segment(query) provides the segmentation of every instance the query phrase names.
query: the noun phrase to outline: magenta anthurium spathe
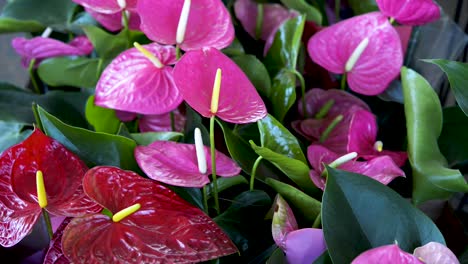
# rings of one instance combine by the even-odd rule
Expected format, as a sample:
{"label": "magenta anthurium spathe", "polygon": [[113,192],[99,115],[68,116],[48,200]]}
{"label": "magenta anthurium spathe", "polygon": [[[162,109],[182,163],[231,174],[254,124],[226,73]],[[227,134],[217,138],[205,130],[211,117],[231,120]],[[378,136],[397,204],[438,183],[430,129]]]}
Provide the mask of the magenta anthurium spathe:
{"label": "magenta anthurium spathe", "polygon": [[368,250],[364,252],[354,259],[351,264],[422,264],[426,263],[422,261],[415,256],[400,249],[396,243],[392,245],[387,245]]}
{"label": "magenta anthurium spathe", "polygon": [[[187,52],[176,65],[174,69],[174,80],[184,100],[195,110],[203,116],[208,118],[216,116],[225,121],[233,123],[250,123],[258,121],[267,115],[267,111],[264,103],[253,85],[243,71],[228,57],[218,50],[213,48],[209,48],[200,50]],[[222,73],[218,109],[215,114],[211,112],[211,105],[214,81],[218,68]]]}
{"label": "magenta anthurium spathe", "polygon": [[71,0],[74,2],[83,6],[88,9],[92,10],[99,13],[108,14],[114,14],[123,10],[134,10],[136,7],[137,0]]}
{"label": "magenta anthurium spathe", "polygon": [[51,38],[43,37],[35,37],[31,39],[27,39],[22,37],[17,37],[12,40],[12,46],[18,54],[22,56],[22,63],[23,67],[28,67],[32,59],[35,59],[37,64],[44,59],[53,57],[68,56],[81,56],[90,54],[93,50],[93,46],[86,36],[78,36],[69,43],[68,44]]}
{"label": "magenta anthurium spathe", "polygon": [[62,247],[64,255],[73,263],[196,263],[235,253],[237,249],[226,234],[206,215],[199,209],[190,204],[166,187],[154,181],[146,179],[131,171],[125,171],[115,167],[95,167],[87,172],[83,180],[83,188],[87,195],[97,203],[108,209],[112,213],[112,217],[99,213],[73,219],[64,230],[62,241]]}
{"label": "magenta anthurium spathe", "polygon": [[[234,40],[234,28],[228,11],[221,0],[139,0],[137,6],[137,11],[141,18],[141,29],[150,39],[156,42],[169,45],[178,44],[183,51],[200,49],[206,47],[213,47],[219,49],[227,47]],[[188,2],[187,11],[183,14],[189,16],[185,19],[181,19],[184,2]],[[180,21],[182,23],[179,27]]]}
{"label": "magenta anthurium spathe", "polygon": [[[99,211],[100,207],[86,196],[83,190],[82,183],[83,176],[88,169],[84,163],[75,155],[55,140],[46,136],[37,128],[26,140],[4,151],[0,158],[0,246],[10,247],[16,244],[29,234],[44,209],[51,214],[61,216],[75,217]],[[38,171],[42,172],[47,202],[43,205],[38,196],[38,186],[37,175]]]}
{"label": "magenta anthurium spathe", "polygon": [[384,143],[380,141],[377,141],[377,131],[378,129],[376,119],[372,113],[365,110],[360,110],[355,112],[351,121],[349,129],[347,152],[357,152],[359,156],[367,160],[370,160],[376,157],[383,156],[387,156],[391,157],[397,166],[403,166],[407,159],[407,153],[400,151],[391,151],[383,149]]}
{"label": "magenta anthurium spathe", "polygon": [[[85,8],[86,12],[88,13],[105,28],[110,31],[119,31],[124,27],[123,22],[122,12],[119,12],[111,14],[104,13],[100,13],[88,8]],[[134,11],[128,11],[127,16],[129,24],[129,29],[134,30],[140,30],[140,18],[138,14]]]}
{"label": "magenta anthurium spathe", "polygon": [[440,9],[438,5],[432,0],[375,0],[381,12],[386,16],[390,18],[394,19],[398,22],[405,25],[421,25],[432,22],[440,18]]}
{"label": "magenta anthurium spathe", "polygon": [[322,30],[315,34],[308,42],[308,51],[313,61],[320,65],[332,73],[341,74],[346,74],[347,79],[350,89],[358,93],[366,95],[376,95],[384,91],[388,86],[399,74],[403,61],[403,56],[401,44],[398,34],[384,15],[378,12],[374,12],[347,19]]}
{"label": "magenta anthurium spathe", "polygon": [[[350,160],[339,165],[336,167],[339,169],[364,175],[380,182],[385,185],[391,182],[395,178],[401,176],[405,176],[405,174],[394,162],[389,156],[380,156],[368,161],[358,161],[355,159]],[[342,156],[337,154],[322,146],[318,145],[312,145],[308,147],[308,159],[313,169],[310,172],[311,179],[317,187],[324,189],[326,181],[326,175],[322,173],[325,171],[324,164],[329,165]]]}
{"label": "magenta anthurium spathe", "polygon": [[[139,116],[138,125],[140,132],[157,132],[172,131],[171,117],[171,113],[165,113],[158,115],[139,115],[135,113],[128,112],[122,111],[116,111],[117,118],[123,122],[128,122],[133,120]],[[178,109],[174,109],[172,113],[174,117],[174,125],[175,131],[183,131],[186,121],[186,117]]]}
{"label": "magenta anthurium spathe", "polygon": [[444,245],[440,243],[436,242],[429,242],[423,246],[419,247],[414,250],[413,255],[417,257],[421,260],[426,264],[460,264],[460,263],[454,253],[448,248]]}
{"label": "magenta anthurium spathe", "polygon": [[96,87],[95,104],[99,106],[124,111],[150,115],[167,113],[175,109],[181,103],[182,98],[173,80],[171,65],[176,62],[175,48],[172,46],[163,46],[156,43],[142,46],[154,56],[156,61],[154,61],[135,48],[125,51],[115,58],[105,69],[100,78]]}
{"label": "magenta anthurium spathe", "polygon": [[[141,169],[152,179],[172,185],[176,186],[191,187],[202,187],[210,182],[208,177],[212,171],[210,148],[205,146],[204,150],[207,163],[207,170],[204,174],[199,171],[198,163],[195,146],[194,144],[186,144],[168,141],[157,141],[147,146],[138,146],[135,150],[135,157]],[[238,175],[241,170],[234,161],[222,153],[216,150],[216,175],[224,177],[230,177]]]}

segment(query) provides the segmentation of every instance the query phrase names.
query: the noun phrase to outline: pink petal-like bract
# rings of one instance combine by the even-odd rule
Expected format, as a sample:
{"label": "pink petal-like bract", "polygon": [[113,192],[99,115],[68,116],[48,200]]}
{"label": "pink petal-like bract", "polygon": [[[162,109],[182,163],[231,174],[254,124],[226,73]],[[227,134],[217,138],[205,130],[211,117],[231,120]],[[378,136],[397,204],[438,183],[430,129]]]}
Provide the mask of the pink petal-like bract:
{"label": "pink petal-like bract", "polygon": [[[88,8],[84,9],[105,28],[110,31],[118,31],[123,28],[122,17],[122,12],[113,13],[113,14],[100,13]],[[139,14],[133,11],[128,11],[129,25],[129,29],[134,30],[140,30],[140,19]]]}
{"label": "pink petal-like bract", "polygon": [[14,38],[11,43],[16,52],[23,57],[23,66],[28,67],[30,61],[35,58],[37,62],[43,59],[62,56],[81,56],[90,54],[93,50],[92,43],[84,36],[78,36],[69,43],[68,44],[51,38],[37,37],[30,39],[19,37]]}
{"label": "pink petal-like bract", "polygon": [[377,134],[377,122],[375,117],[372,113],[365,110],[360,110],[355,112],[349,126],[348,143],[347,152],[357,152],[359,156],[367,160],[370,160],[376,157],[383,156],[388,156],[392,158],[396,165],[400,167],[403,166],[407,159],[407,153],[403,152],[383,150],[379,151],[374,146],[376,142]]}
{"label": "pink petal-like bract", "polygon": [[398,247],[395,243],[394,245],[387,245],[368,250],[362,253],[357,257],[353,260],[351,264],[425,264],[414,256],[409,253],[405,252]]}
{"label": "pink petal-like bract", "polygon": [[[157,132],[172,131],[171,118],[171,113],[165,113],[160,115],[143,115],[139,120],[139,126],[140,132]],[[186,121],[186,117],[177,109],[171,112],[174,116],[174,121],[175,131],[183,131]]]}
{"label": "pink petal-like bract", "polygon": [[229,58],[221,52],[213,48],[187,52],[176,65],[174,69],[174,80],[182,95],[184,100],[195,110],[203,116],[208,118],[213,116],[210,110],[212,96],[213,86],[217,69],[220,68],[222,73],[218,112],[214,115],[225,121],[238,124],[255,122],[261,119],[267,115],[267,111],[264,103],[254,87],[248,78],[240,68]]}
{"label": "pink petal-like bract", "polygon": [[430,242],[423,246],[419,247],[415,249],[413,255],[418,258],[422,260],[426,264],[460,264],[457,258],[451,250],[444,245],[437,242]]}
{"label": "pink petal-like bract", "polygon": [[[364,162],[353,160],[349,161],[339,166],[338,169],[339,169],[364,175],[380,182],[385,185],[389,183],[395,178],[401,176],[405,177],[405,174],[393,161],[389,156],[381,156]],[[311,179],[317,187],[324,189],[325,185],[326,179],[322,174],[325,168],[324,168],[323,164],[329,164],[341,156],[320,145],[312,145],[308,147],[308,159],[313,169],[310,172]]]}
{"label": "pink petal-like bract", "polygon": [[278,194],[273,205],[274,207],[274,211],[272,223],[272,237],[275,242],[281,249],[285,250],[286,246],[286,236],[288,233],[298,229],[298,225],[294,216],[292,210],[284,199]]}
{"label": "pink petal-like bract", "polygon": [[113,14],[122,11],[123,9],[128,10],[134,10],[136,7],[137,0],[125,0],[123,1],[127,4],[125,8],[123,8],[118,4],[118,0],[71,0],[74,2],[83,6],[88,9],[92,10],[96,12],[107,14]]}
{"label": "pink petal-like bract", "polygon": [[285,251],[287,260],[289,264],[308,264],[312,263],[325,252],[327,248],[324,237],[322,229],[310,228],[305,228],[303,229],[296,230],[287,234],[286,241],[286,246]]}
{"label": "pink petal-like bract", "polygon": [[[192,0],[186,29],[184,39],[179,45],[182,50],[187,51],[210,47],[221,49],[230,45],[234,38],[234,28],[228,11],[221,0]],[[137,11],[141,18],[141,30],[152,40],[164,44],[172,45],[176,43],[176,34],[184,0],[139,0],[137,6]]]}
{"label": "pink petal-like bract", "polygon": [[62,239],[63,233],[65,228],[71,220],[73,218],[66,218],[61,224],[57,230],[54,234],[48,250],[44,259],[44,260],[43,264],[67,264],[71,263],[65,256],[63,253],[62,248]]}
{"label": "pink petal-like bract", "polygon": [[432,22],[440,18],[440,9],[438,5],[432,0],[375,0],[380,10],[384,15],[388,17],[393,18],[398,22],[405,25],[421,25]]}
{"label": "pink petal-like bract", "polygon": [[43,172],[44,182],[47,195],[48,204],[44,209],[54,215],[75,217],[99,211],[101,208],[93,202],[84,194],[82,186],[82,179],[88,168],[78,157],[52,138],[48,137],[36,129],[26,140],[4,151],[0,158],[0,245],[7,247],[13,246],[29,234],[41,213],[41,209],[38,203],[36,184],[36,173],[39,169]]}
{"label": "pink petal-like bract", "polygon": [[[312,36],[308,43],[308,51],[313,61],[320,65],[329,71],[338,74],[346,73],[349,86],[355,92],[366,95],[376,95],[382,92],[388,87],[389,83],[399,75],[403,61],[403,57],[401,43],[398,34],[385,16],[378,12],[374,12],[347,19],[322,30]],[[368,39],[368,43],[361,54],[357,57],[354,66],[347,73],[345,67],[349,59],[359,45],[365,42],[366,37]]]}
{"label": "pink petal-like bract", "polygon": [[65,255],[74,264],[87,263],[195,263],[208,260],[235,253],[237,249],[226,234],[206,215],[199,209],[190,204],[166,187],[154,181],[146,179],[131,171],[125,171],[115,167],[103,167],[94,168],[88,171],[83,180],[84,189],[87,195],[114,214],[126,208],[139,203],[141,208],[118,222],[114,222],[109,216],[102,214],[96,214],[74,219],[69,223],[64,232],[62,240],[62,248]]}
{"label": "pink petal-like bract", "polygon": [[[203,174],[199,172],[195,147],[195,144],[186,144],[168,141],[157,141],[147,146],[138,146],[135,150],[135,157],[140,167],[150,178],[170,185],[188,187],[202,187],[210,182],[208,177],[211,173],[211,157],[209,147],[204,147],[207,164],[207,172]],[[216,174],[223,177],[230,177],[238,175],[241,170],[232,159],[220,152],[216,151]]]}
{"label": "pink petal-like bract", "polygon": [[176,62],[175,48],[171,46],[162,46],[156,43],[147,45],[143,46],[158,58],[164,66],[161,68],[156,67],[151,61],[135,48],[130,49],[122,53],[113,60],[106,68],[102,74],[96,88],[95,104],[104,107],[118,110],[143,114],[160,114],[169,112],[175,109],[181,103],[182,98],[174,82],[172,74],[172,67],[168,66]]}

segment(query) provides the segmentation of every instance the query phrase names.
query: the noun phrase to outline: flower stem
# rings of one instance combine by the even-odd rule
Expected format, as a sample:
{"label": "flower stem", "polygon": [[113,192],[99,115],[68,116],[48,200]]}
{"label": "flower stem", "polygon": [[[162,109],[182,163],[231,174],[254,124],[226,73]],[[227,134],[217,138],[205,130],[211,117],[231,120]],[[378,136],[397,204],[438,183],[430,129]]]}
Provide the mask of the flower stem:
{"label": "flower stem", "polygon": [[209,211],[208,208],[208,204],[207,189],[206,184],[205,187],[204,185],[202,189],[203,199],[203,204],[205,213],[208,215]]}
{"label": "flower stem", "polygon": [[343,73],[341,80],[341,90],[345,90],[346,88],[346,80],[347,78],[346,73]]}
{"label": "flower stem", "polygon": [[176,60],[179,60],[181,56],[181,50],[179,44],[177,44],[176,47]]}
{"label": "flower stem", "polygon": [[291,73],[295,74],[295,76],[299,79],[301,87],[302,105],[302,109],[304,117],[304,118],[308,118],[307,112],[306,110],[306,106],[305,89],[305,81],[303,76],[295,69],[290,69]]}
{"label": "flower stem", "polygon": [[264,13],[263,4],[259,3],[258,5],[257,3],[257,15],[256,20],[255,37],[256,39],[260,39],[262,34],[262,28],[264,16]]}
{"label": "flower stem", "polygon": [[45,221],[48,233],[49,236],[52,241],[53,235],[53,231],[51,222],[50,217],[48,213],[45,209],[42,209],[42,213]]}
{"label": "flower stem", "polygon": [[340,21],[340,17],[341,1],[339,0],[335,0],[335,13],[336,23]]}
{"label": "flower stem", "polygon": [[264,158],[261,156],[259,156],[256,160],[253,166],[251,175],[250,184],[250,191],[253,191],[254,189],[254,182],[257,168],[260,163],[260,161]]}
{"label": "flower stem", "polygon": [[131,39],[129,25],[129,18],[125,9],[123,10],[122,11],[122,16],[124,29],[122,30],[125,30],[127,37],[127,47],[131,47]]}
{"label": "flower stem", "polygon": [[312,226],[312,228],[319,228],[321,224],[321,211],[317,216]]}
{"label": "flower stem", "polygon": [[32,85],[33,85],[34,91],[35,93],[40,94],[41,92],[39,86],[35,77],[34,68],[35,62],[36,64],[36,59],[32,59],[29,65],[28,70]]}
{"label": "flower stem", "polygon": [[210,140],[211,160],[212,173],[213,183],[214,196],[215,204],[215,208],[218,215],[220,212],[219,202],[218,193],[217,179],[216,170],[216,158],[215,139],[214,134],[215,116],[210,117]]}

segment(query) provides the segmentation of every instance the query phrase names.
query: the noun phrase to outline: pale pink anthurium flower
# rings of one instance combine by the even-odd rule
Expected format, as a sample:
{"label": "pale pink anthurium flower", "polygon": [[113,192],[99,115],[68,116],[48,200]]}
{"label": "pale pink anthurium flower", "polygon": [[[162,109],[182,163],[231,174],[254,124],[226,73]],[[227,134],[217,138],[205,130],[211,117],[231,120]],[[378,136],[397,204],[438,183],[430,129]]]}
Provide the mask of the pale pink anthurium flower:
{"label": "pale pink anthurium flower", "polygon": [[439,19],[440,15],[440,9],[438,5],[432,0],[375,0],[380,10],[384,15],[393,19],[400,23],[400,24],[417,26],[429,23]]}

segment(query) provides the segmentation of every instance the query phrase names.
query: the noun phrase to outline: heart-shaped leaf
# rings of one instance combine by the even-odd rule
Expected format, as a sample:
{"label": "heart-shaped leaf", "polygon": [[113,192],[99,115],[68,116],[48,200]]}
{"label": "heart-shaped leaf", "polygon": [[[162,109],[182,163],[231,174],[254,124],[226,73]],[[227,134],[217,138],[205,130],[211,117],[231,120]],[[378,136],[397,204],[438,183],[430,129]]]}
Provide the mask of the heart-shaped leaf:
{"label": "heart-shaped leaf", "polygon": [[38,74],[42,81],[52,86],[68,86],[88,88],[94,88],[98,80],[100,72],[102,71],[102,60],[98,59],[92,59],[81,57],[59,57],[57,58],[52,58],[42,61],[38,68]]}
{"label": "heart-shaped leaf", "polygon": [[270,97],[271,89],[271,81],[268,72],[262,62],[258,60],[255,56],[251,55],[244,54],[236,56],[232,57],[232,59],[243,71],[247,76],[255,87],[261,96],[268,98]]}
{"label": "heart-shaped leaf", "polygon": [[286,114],[295,102],[296,100],[296,74],[285,68],[280,70],[277,75],[273,78],[272,83],[271,94],[269,98],[271,102],[272,115],[279,121],[283,121]]}
{"label": "heart-shaped leaf", "polygon": [[27,130],[23,131],[25,125],[20,123],[0,121],[0,131],[3,131],[0,135],[0,154],[5,150],[10,147],[22,141],[26,138],[31,134],[31,130]]}
{"label": "heart-shaped leaf", "polygon": [[91,26],[84,26],[83,29],[89,39],[93,44],[99,57],[104,60],[108,61],[114,58],[126,49],[128,48],[128,41],[127,37],[129,33],[124,31],[116,35],[111,34],[97,27]]}
{"label": "heart-shaped leaf", "polygon": [[119,129],[121,121],[118,119],[114,110],[97,106],[94,103],[94,95],[89,97],[86,106],[86,118],[88,121],[94,128],[96,132],[103,132],[111,134],[115,134]]}
{"label": "heart-shaped leaf", "polygon": [[459,107],[451,107],[443,109],[443,128],[440,136],[438,142],[441,151],[448,161],[448,164],[452,167],[456,165],[464,165],[468,163],[468,133],[465,132],[468,131],[468,118],[462,111]]}
{"label": "heart-shaped leaf", "polygon": [[174,132],[146,132],[144,133],[132,133],[131,136],[136,142],[139,145],[147,146],[156,141],[176,141],[181,137],[184,135],[182,133]]}

